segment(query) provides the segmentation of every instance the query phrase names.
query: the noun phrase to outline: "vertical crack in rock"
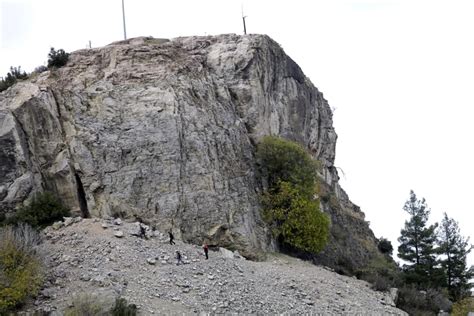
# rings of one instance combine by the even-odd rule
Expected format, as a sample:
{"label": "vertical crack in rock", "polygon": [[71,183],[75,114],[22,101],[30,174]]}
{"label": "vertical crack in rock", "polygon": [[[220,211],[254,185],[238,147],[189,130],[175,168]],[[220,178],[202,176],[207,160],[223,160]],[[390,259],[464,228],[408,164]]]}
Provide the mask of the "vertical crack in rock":
{"label": "vertical crack in rock", "polygon": [[77,190],[77,194],[81,213],[82,217],[87,218],[91,217],[90,216],[90,215],[87,204],[86,197],[82,182],[77,172],[76,171],[75,176]]}
{"label": "vertical crack in rock", "polygon": [[[186,155],[184,145],[185,147],[184,141],[185,143],[184,131],[185,127],[184,126],[185,119],[184,118],[184,105],[182,105],[179,96],[175,93],[176,98],[178,115],[176,121],[176,125],[178,133],[178,139],[180,160],[179,165],[179,176],[177,185],[179,192],[179,203],[177,207],[176,213],[177,213],[175,218],[182,218],[181,213],[185,212],[186,206],[185,199],[184,186],[183,184],[186,172]],[[179,228],[182,229],[182,227]]]}

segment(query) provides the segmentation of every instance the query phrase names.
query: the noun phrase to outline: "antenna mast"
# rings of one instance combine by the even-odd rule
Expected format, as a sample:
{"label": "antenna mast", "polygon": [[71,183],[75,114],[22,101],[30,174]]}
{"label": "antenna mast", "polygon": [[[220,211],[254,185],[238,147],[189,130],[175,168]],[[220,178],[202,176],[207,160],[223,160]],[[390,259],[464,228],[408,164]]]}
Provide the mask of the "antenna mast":
{"label": "antenna mast", "polygon": [[124,37],[125,41],[127,39],[126,32],[125,14],[124,5],[124,0],[122,0],[122,4],[123,20],[123,25],[124,33]]}
{"label": "antenna mast", "polygon": [[242,13],[242,17],[244,30],[244,35],[248,34],[247,33],[246,31],[246,27],[245,18],[248,16],[244,16],[243,5],[242,3],[241,9]]}

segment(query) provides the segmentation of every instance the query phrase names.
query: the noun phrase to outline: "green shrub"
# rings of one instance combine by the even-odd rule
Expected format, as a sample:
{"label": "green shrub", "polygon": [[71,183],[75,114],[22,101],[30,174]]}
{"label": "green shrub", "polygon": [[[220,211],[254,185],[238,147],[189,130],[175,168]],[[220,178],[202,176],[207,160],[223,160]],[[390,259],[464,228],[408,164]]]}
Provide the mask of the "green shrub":
{"label": "green shrub", "polygon": [[69,57],[69,53],[67,53],[62,49],[57,50],[57,52],[52,46],[48,55],[48,68],[50,68],[54,67],[59,68],[66,65],[68,61]]}
{"label": "green shrub", "polygon": [[135,304],[128,304],[126,300],[123,298],[116,298],[115,303],[115,304],[111,310],[111,314],[114,316],[133,316],[137,315],[137,308]]}
{"label": "green shrub", "polygon": [[277,239],[282,245],[288,245],[297,249],[310,252],[319,252],[324,248],[328,240],[330,222],[329,217],[319,210],[319,201],[314,199],[315,194],[321,186],[317,186],[317,176],[318,162],[312,159],[302,146],[296,143],[276,137],[267,136],[258,144],[256,155],[263,179],[267,182],[268,188],[262,196],[263,216]]}
{"label": "green shrub", "polygon": [[386,291],[393,287],[398,287],[402,282],[401,277],[401,273],[395,262],[388,258],[382,255],[378,255],[371,260],[367,266],[362,269],[356,270],[356,276],[360,279],[364,280],[371,283],[373,289],[380,291]]}
{"label": "green shrub", "polygon": [[464,316],[468,315],[469,312],[474,312],[474,297],[469,297],[464,299],[463,299],[453,304],[451,316]]}
{"label": "green shrub", "polygon": [[66,216],[70,215],[69,210],[63,206],[59,200],[50,192],[45,192],[36,195],[28,206],[20,208],[15,215],[7,219],[7,223],[11,224],[20,223],[27,223],[32,226],[42,228],[48,226],[56,221],[61,220]]}
{"label": "green shrub", "polygon": [[258,163],[260,165],[263,177],[267,180],[269,188],[273,188],[277,186],[280,181],[287,182],[294,186],[302,193],[312,196],[315,192],[315,188],[317,171],[319,166],[318,162],[312,159],[302,146],[296,143],[276,137],[266,135],[258,145],[256,154]]}
{"label": "green shrub", "polygon": [[452,308],[452,302],[448,299],[449,295],[447,289],[435,289],[431,288],[427,290],[426,298],[427,296],[427,304],[432,307],[434,311],[438,312],[441,310],[446,311],[450,311]]}
{"label": "green shrub", "polygon": [[104,315],[121,316],[133,316],[137,315],[137,307],[133,304],[128,304],[124,298],[116,298],[114,303],[108,298],[90,294],[82,294],[75,296],[72,302],[72,306],[64,312],[65,316],[87,316],[91,315],[98,316]]}
{"label": "green shrub", "polygon": [[425,295],[415,288],[406,286],[399,289],[399,293],[397,303],[397,307],[405,311],[411,315],[435,315],[435,313],[427,308],[426,303],[426,299]]}
{"label": "green shrub", "polygon": [[388,239],[381,237],[381,238],[378,243],[378,248],[381,253],[386,254],[391,256],[393,252],[393,247],[391,243]]}
{"label": "green shrub", "polygon": [[80,294],[75,296],[72,302],[72,307],[65,311],[64,315],[67,316],[95,316],[110,315],[109,311],[111,307],[111,303],[105,299],[99,296],[90,294]]}
{"label": "green shrub", "polygon": [[26,224],[21,224],[15,227],[11,226],[5,226],[0,228],[0,315],[5,314],[22,304],[27,298],[36,295],[39,290],[42,283],[41,262],[35,253],[34,247],[39,243],[39,234]]}
{"label": "green shrub", "polygon": [[281,238],[283,242],[302,250],[312,252],[318,252],[322,250],[327,242],[329,234],[329,226],[330,222],[328,216],[319,210],[319,202],[308,198],[301,194],[297,188],[291,184],[287,182],[280,181],[277,187],[264,193],[262,199],[264,218],[270,225],[272,231],[275,236]]}
{"label": "green shrub", "polygon": [[449,311],[452,304],[447,297],[447,293],[444,293],[436,289],[431,288],[426,291],[421,291],[412,286],[406,286],[399,289],[399,294],[397,302],[397,307],[407,312],[411,315],[437,315],[440,310]]}
{"label": "green shrub", "polygon": [[23,80],[28,78],[28,76],[25,71],[21,72],[21,66],[17,67],[10,67],[10,72],[8,73],[7,74],[5,78],[1,78],[0,83],[0,93],[16,83],[18,79]]}

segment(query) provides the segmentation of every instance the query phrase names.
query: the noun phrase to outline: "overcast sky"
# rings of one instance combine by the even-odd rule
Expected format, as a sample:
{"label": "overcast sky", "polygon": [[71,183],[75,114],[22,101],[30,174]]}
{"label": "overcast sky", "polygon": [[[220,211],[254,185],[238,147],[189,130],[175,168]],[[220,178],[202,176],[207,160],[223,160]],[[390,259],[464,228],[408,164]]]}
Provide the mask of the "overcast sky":
{"label": "overcast sky", "polygon": [[[125,0],[128,37],[151,36],[158,38],[229,33],[242,34],[241,7],[243,3],[249,33],[268,34],[281,45],[325,96],[334,111],[334,125],[339,136],[336,155],[336,166],[342,169],[341,183],[353,202],[360,206],[377,237],[386,236],[394,244],[407,217],[402,208],[412,188],[419,197],[425,197],[432,210],[431,221],[441,221],[443,211],[460,222],[461,233],[474,239],[474,208],[473,204],[474,154],[472,138],[474,134],[474,1],[369,0],[363,1],[302,1],[249,0],[179,1]],[[27,72],[45,63],[50,46],[70,51],[85,48],[90,40],[94,48],[123,39],[121,0],[0,0],[0,75],[4,75],[10,67],[21,65]],[[474,253],[469,262],[474,265]]]}

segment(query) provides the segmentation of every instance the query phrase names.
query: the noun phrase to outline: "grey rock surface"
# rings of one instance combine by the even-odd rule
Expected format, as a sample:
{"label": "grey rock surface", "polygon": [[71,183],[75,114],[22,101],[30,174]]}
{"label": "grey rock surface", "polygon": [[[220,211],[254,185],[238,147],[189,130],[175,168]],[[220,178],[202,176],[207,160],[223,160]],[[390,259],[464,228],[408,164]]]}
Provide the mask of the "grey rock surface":
{"label": "grey rock surface", "polygon": [[[305,76],[299,66],[270,37],[259,35],[222,35],[218,36],[176,38],[169,41],[150,38],[136,38],[99,48],[82,50],[72,53],[66,67],[44,72],[33,78],[17,84],[0,94],[0,212],[10,212],[29,199],[35,191],[52,190],[78,215],[104,217],[136,217],[165,232],[172,230],[177,238],[198,244],[206,243],[238,250],[246,258],[259,258],[263,251],[275,250],[275,245],[260,216],[258,197],[266,185],[259,180],[254,157],[255,145],[264,135],[277,135],[299,142],[322,164],[321,177],[329,189],[339,200],[340,208],[327,205],[322,208],[331,215],[333,223],[331,242],[325,251],[316,259],[327,264],[343,261],[344,257],[356,258],[355,265],[362,266],[376,249],[373,235],[357,207],[351,203],[338,184],[338,175],[334,165],[336,136],[332,124],[332,113],[324,97]],[[349,231],[348,225],[354,226],[354,233],[346,237],[351,247],[342,247],[336,236],[336,230]]]}

